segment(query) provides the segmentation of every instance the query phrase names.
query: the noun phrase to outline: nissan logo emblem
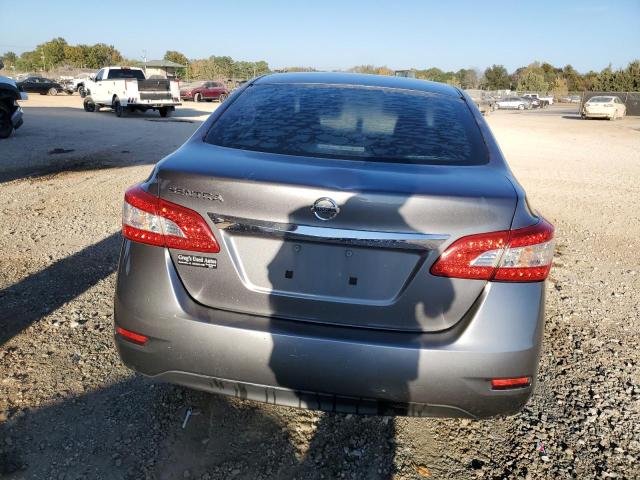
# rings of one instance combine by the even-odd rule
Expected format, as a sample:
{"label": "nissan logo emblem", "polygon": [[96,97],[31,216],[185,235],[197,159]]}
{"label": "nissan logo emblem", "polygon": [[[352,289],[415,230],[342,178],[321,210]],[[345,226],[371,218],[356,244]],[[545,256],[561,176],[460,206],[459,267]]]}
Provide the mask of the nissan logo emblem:
{"label": "nissan logo emblem", "polygon": [[316,200],[311,208],[312,211],[317,218],[322,221],[328,221],[336,217],[340,211],[340,209],[337,204],[333,199],[327,197],[323,197]]}

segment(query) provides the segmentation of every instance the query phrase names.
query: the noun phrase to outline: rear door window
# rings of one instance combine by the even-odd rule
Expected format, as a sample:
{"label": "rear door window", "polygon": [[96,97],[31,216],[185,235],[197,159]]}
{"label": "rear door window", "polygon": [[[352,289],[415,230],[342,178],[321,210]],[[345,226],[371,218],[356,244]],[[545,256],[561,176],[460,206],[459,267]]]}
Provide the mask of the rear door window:
{"label": "rear door window", "polygon": [[249,88],[233,102],[213,125],[205,139],[209,143],[225,147],[290,155],[308,156],[419,164],[444,164],[472,165],[488,163],[488,153],[478,126],[465,102],[460,98],[420,91],[358,86],[301,84],[258,84]]}

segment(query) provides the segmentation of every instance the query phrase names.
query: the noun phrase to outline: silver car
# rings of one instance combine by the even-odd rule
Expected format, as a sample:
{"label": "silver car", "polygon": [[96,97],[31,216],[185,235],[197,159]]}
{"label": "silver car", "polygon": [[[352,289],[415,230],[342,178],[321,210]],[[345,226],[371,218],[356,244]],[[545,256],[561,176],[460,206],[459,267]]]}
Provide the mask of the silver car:
{"label": "silver car", "polygon": [[479,418],[517,412],[527,401],[535,384],[543,327],[545,282],[553,256],[553,227],[529,207],[524,192],[511,173],[485,121],[469,97],[453,86],[407,78],[331,73],[270,74],[247,83],[228,98],[181,148],[158,163],[148,179],[125,192],[122,247],[115,298],[115,339],[122,361],[132,369],[154,378],[202,390],[282,405],[342,412]]}

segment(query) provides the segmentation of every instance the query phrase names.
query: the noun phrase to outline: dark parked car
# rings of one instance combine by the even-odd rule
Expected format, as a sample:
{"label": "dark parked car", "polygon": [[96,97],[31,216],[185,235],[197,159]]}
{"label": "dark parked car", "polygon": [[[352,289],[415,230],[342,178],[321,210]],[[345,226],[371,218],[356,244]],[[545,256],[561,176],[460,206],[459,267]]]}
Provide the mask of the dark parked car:
{"label": "dark parked car", "polygon": [[182,100],[192,100],[196,102],[217,100],[221,102],[225,100],[230,93],[222,83],[213,81],[207,81],[205,82],[199,82],[195,84],[181,86],[180,95]]}
{"label": "dark parked car", "polygon": [[64,90],[63,86],[57,82],[43,77],[31,76],[21,81],[17,82],[18,87],[25,92],[34,93],[39,93],[42,95],[56,95]]}
{"label": "dark parked car", "polygon": [[146,375],[202,390],[297,407],[359,413],[481,417],[513,413],[522,408],[534,389],[543,329],[545,284],[553,256],[553,227],[529,208],[525,193],[509,169],[485,121],[469,97],[453,86],[407,78],[335,73],[294,73],[264,76],[246,83],[205,121],[187,143],[156,165],[148,179],[125,192],[123,215],[123,237],[114,304],[116,345],[125,364]]}

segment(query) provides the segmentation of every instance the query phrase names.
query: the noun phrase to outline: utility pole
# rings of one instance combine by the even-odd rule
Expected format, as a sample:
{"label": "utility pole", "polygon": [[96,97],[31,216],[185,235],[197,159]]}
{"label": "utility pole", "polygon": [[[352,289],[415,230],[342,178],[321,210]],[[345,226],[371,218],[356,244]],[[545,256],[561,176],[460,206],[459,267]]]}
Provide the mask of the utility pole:
{"label": "utility pole", "polygon": [[143,50],[143,56],[144,70],[146,76],[146,72],[147,56],[147,51],[145,50]]}
{"label": "utility pole", "polygon": [[42,52],[41,56],[43,63],[43,71],[47,72],[46,71],[45,55],[44,52]]}

